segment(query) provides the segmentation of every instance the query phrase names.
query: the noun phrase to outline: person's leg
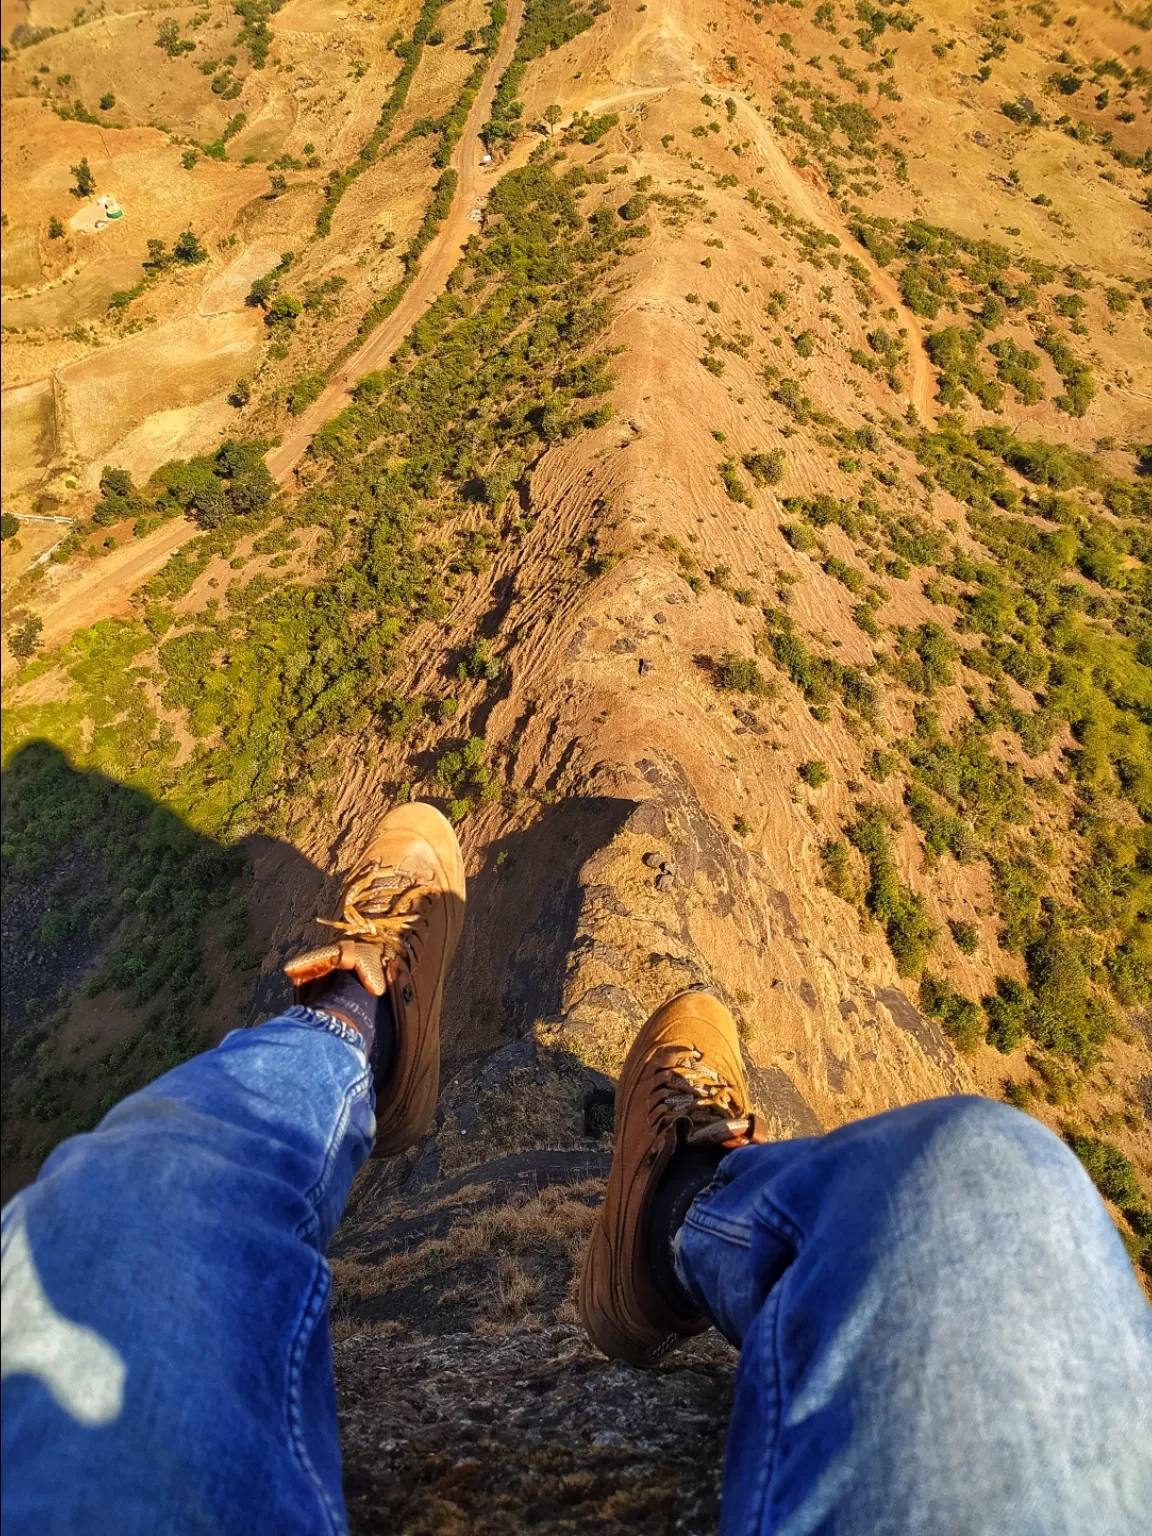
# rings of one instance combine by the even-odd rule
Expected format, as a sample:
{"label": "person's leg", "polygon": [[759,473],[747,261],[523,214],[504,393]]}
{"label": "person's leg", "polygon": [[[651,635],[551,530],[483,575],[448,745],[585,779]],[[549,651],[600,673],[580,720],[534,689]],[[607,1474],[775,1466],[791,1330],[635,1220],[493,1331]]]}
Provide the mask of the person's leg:
{"label": "person's leg", "polygon": [[47,1161],[38,1181],[9,1203],[3,1221],[3,1392],[4,1524],[12,1533],[261,1531],[306,1533],[344,1530],[335,1401],[326,1314],[330,1273],[323,1254],[374,1130],[371,1074],[358,1032],[333,1017],[301,1008],[257,1029],[240,1032],[113,1108],[96,1131],[63,1144]]}
{"label": "person's leg", "polygon": [[724,1474],[723,1536],[872,1536],[995,1532],[999,1536],[1118,1536],[1144,1528],[1152,1501],[1152,1316],[1106,1210],[1073,1154],[1038,1122],[1005,1106],[974,1097],[931,1101],[850,1125],[825,1137],[767,1145],[752,1113],[735,1024],[716,998],[685,992],[657,1011],[633,1041],[617,1086],[615,1151],[604,1202],[591,1234],[581,1279],[580,1308],[589,1335],[605,1353],[641,1366],[655,1364],[676,1341],[713,1322],[742,1350]]}
{"label": "person's leg", "polygon": [[371,1148],[378,1121],[377,1150],[399,1151],[425,1131],[434,1109],[442,980],[459,933],[464,897],[463,867],[452,828],[430,807],[414,804],[391,812],[345,890],[341,940],[300,957],[287,968],[308,1004],[252,1031],[242,1031],[118,1105],[94,1132],[58,1147],[36,1182],[6,1207],[3,1224],[4,1520],[13,1533],[48,1533],[307,1533],[345,1530],[326,1302],[330,1275],[323,1255],[357,1168]]}
{"label": "person's leg", "polygon": [[1038,1122],[1006,1106],[975,1097],[925,1102],[843,1127],[825,1137],[736,1150],[723,1161],[712,1184],[695,1199],[675,1240],[677,1269],[690,1296],[741,1351],[725,1468],[722,1530],[725,1536],[974,1532],[1021,1536],[1129,1536],[1146,1527],[1152,1504],[1152,1316],[1107,1211],[1072,1152]]}

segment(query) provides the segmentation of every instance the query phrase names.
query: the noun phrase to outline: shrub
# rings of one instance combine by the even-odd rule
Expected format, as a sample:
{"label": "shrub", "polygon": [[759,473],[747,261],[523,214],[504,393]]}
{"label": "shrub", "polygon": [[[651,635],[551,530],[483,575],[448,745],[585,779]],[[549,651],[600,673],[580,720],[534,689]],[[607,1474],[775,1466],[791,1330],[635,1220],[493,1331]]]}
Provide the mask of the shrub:
{"label": "shrub", "polygon": [[811,788],[816,789],[821,787],[829,781],[830,774],[826,764],[820,760],[807,760],[799,766],[798,773],[802,780]]}
{"label": "shrub", "polygon": [[840,899],[852,902],[859,900],[860,893],[852,866],[852,853],[849,845],[842,840],[827,840],[821,848],[821,860],[824,872],[825,883]]}
{"label": "shrub", "polygon": [[293,415],[300,414],[323,393],[327,381],[324,373],[314,372],[297,379],[290,388],[287,399],[288,410]]}
{"label": "shrub", "polygon": [[783,452],[779,450],[764,452],[752,452],[744,455],[741,462],[757,485],[763,487],[777,484],[783,477],[786,467],[786,461]]}
{"label": "shrub", "polygon": [[949,920],[949,928],[953,939],[961,953],[970,956],[975,954],[979,946],[979,929],[977,924],[955,920]]}
{"label": "shrub", "polygon": [[884,783],[899,767],[899,756],[893,752],[874,749],[870,755],[866,765],[866,770],[877,783]]}
{"label": "shrub", "polygon": [[70,168],[75,184],[75,192],[78,197],[84,198],[89,197],[96,191],[96,180],[90,168],[87,157],[83,157],[79,163]]}
{"label": "shrub", "polygon": [[208,259],[208,253],[199,242],[198,238],[190,228],[179,235],[173,247],[172,255],[174,260],[186,265],[193,265],[202,263]]}
{"label": "shrub", "polygon": [[717,684],[722,690],[758,694],[764,694],[767,685],[754,658],[742,657],[732,652],[727,652],[721,658],[714,671]]}
{"label": "shrub", "polygon": [[1095,377],[1091,367],[1077,359],[1064,339],[1050,328],[1037,337],[1037,344],[1049,354],[1065,386],[1065,393],[1054,400],[1057,408],[1067,414],[1078,417],[1084,416],[1095,394]]}
{"label": "shrub", "polygon": [[720,475],[727,497],[731,500],[740,504],[752,506],[752,498],[737,470],[735,461],[730,459],[725,461],[718,466]]}
{"label": "shrub", "polygon": [[284,324],[292,327],[302,311],[304,305],[298,298],[287,294],[277,294],[271,301],[266,314],[266,323],[269,325]]}
{"label": "shrub", "polygon": [[780,531],[788,544],[799,552],[805,552],[815,547],[816,540],[810,529],[804,523],[780,524]]}
{"label": "shrub", "polygon": [[927,1014],[939,1019],[945,1031],[959,1050],[965,1052],[973,1051],[980,1042],[982,1033],[980,1009],[978,1004],[953,990],[943,981],[926,974],[921,979],[919,993],[921,1006]]}
{"label": "shrub", "polygon": [[9,651],[19,661],[29,661],[40,647],[40,637],[43,627],[43,621],[39,616],[33,615],[20,627],[10,632],[8,639]]}
{"label": "shrub", "polygon": [[869,884],[865,899],[868,911],[884,925],[889,945],[902,975],[916,975],[922,970],[935,937],[935,930],[927,919],[922,898],[901,883],[897,873],[888,834],[892,825],[891,815],[878,806],[861,805],[857,809],[857,820],[849,830],[848,836],[868,862]]}
{"label": "shrub", "polygon": [[491,643],[483,638],[476,638],[470,642],[457,667],[457,674],[460,679],[470,679],[493,681],[499,678],[503,670],[503,665],[499,659],[492,654]]}
{"label": "shrub", "polygon": [[1069,1128],[1064,1134],[1064,1139],[1083,1165],[1100,1193],[1127,1214],[1129,1209],[1143,1210],[1146,1204],[1135,1167],[1127,1157],[1114,1145]]}
{"label": "shrub", "polygon": [[1026,986],[1013,978],[997,977],[996,982],[996,993],[982,999],[987,1022],[987,1040],[1001,1053],[1010,1054],[1027,1035],[1027,1018],[1032,999]]}

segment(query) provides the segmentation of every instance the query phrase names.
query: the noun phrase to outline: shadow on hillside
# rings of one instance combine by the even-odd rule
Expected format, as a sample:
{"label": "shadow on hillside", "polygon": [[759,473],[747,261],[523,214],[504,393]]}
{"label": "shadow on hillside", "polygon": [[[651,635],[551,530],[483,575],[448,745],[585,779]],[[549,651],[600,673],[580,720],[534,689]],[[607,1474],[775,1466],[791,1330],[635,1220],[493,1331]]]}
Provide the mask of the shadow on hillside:
{"label": "shadow on hillside", "polygon": [[532,826],[495,840],[485,848],[483,867],[469,881],[468,917],[445,993],[444,1044],[446,1061],[456,1061],[523,1035],[536,1019],[553,1017],[560,1012],[569,954],[574,944],[584,894],[579,878],[583,864],[613,839],[637,806],[633,800],[606,796],[564,798],[545,808]]}
{"label": "shadow on hillside", "polygon": [[[139,938],[139,955],[116,976],[134,984],[111,989],[139,999],[166,973],[168,981],[151,991],[180,990],[188,971],[174,947],[210,914],[243,896],[249,899],[251,926],[235,921],[226,949],[253,948],[280,923],[275,893],[292,894],[289,910],[312,908],[325,876],[306,857],[279,839],[254,834],[229,847],[194,830],[165,804],[98,771],[73,768],[66,754],[50,743],[36,740],[14,753],[2,776],[5,863],[4,915],[0,949],[5,976],[2,1004],[3,1045],[7,1051],[36,1019],[57,1006],[60,988],[75,989],[125,943]],[[209,984],[223,986],[229,1003],[251,990],[251,975],[243,983],[216,971]],[[299,900],[303,891],[313,895],[312,903]]]}
{"label": "shadow on hillside", "polygon": [[61,1137],[95,1123],[109,1104],[243,1023],[260,965],[288,921],[313,914],[325,881],[322,872],[286,842],[254,835],[229,847],[192,829],[170,808],[96,770],[77,769],[56,745],[36,740],[14,752],[0,779],[4,827],[4,889],[0,949],[4,978],[0,1014],[5,1142],[4,1198],[33,1176],[42,1158]]}
{"label": "shadow on hillside", "polygon": [[[93,1122],[96,1110],[237,1026],[273,1016],[291,997],[280,969],[284,957],[315,938],[314,916],[335,906],[339,884],[283,840],[254,834],[229,848],[191,828],[163,803],[98,771],[76,769],[62,750],[41,740],[16,751],[3,774],[5,881],[1,952],[5,979],[1,1020],[6,1122],[19,1121],[36,1156],[21,1159],[20,1183],[29,1178],[46,1149],[63,1135]],[[579,871],[587,859],[614,836],[635,807],[629,800],[593,797],[558,801],[533,826],[491,843],[471,884],[464,933],[446,988],[443,1028],[446,1073],[474,1055],[521,1036],[535,1018],[557,1014],[582,902]]]}

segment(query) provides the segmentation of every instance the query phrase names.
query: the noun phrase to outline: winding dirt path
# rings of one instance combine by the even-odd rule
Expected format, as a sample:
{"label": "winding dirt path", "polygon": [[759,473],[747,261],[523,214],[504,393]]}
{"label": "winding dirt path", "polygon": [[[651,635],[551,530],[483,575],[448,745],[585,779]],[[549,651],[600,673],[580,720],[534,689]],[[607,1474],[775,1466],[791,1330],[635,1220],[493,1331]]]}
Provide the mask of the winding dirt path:
{"label": "winding dirt path", "polygon": [[[282,488],[292,484],[297,466],[321,425],[345,406],[351,387],[367,373],[386,364],[420,316],[443,290],[471,230],[470,212],[481,204],[493,181],[520,162],[521,156],[513,154],[498,167],[482,167],[476,145],[481,128],[488,117],[498,80],[513,58],[525,0],[510,0],[505,30],[483,86],[474,103],[452,161],[459,179],[452,207],[397,308],[346,363],[265,461]],[[780,146],[767,123],[745,102],[742,114],[784,197],[817,226],[848,239],[841,219],[829,200],[799,174]],[[857,256],[868,266],[873,286],[883,302],[901,312],[909,333],[909,398],[924,421],[934,420],[934,383],[918,321],[907,309],[894,280],[861,249]],[[629,99],[660,93],[666,86],[622,92]]]}
{"label": "winding dirt path", "polygon": [[894,280],[848,234],[836,208],[821,191],[803,178],[784,152],[768,124],[747,102],[742,102],[742,117],[769,168],[770,175],[797,211],[815,225],[851,244],[852,253],[868,268],[872,284],[883,303],[899,311],[909,334],[909,397],[921,418],[928,423],[934,421],[936,413],[934,376],[923,343],[923,331],[916,316],[909,310]]}
{"label": "winding dirt path", "polygon": [[[291,484],[296,466],[314,435],[326,420],[345,406],[350,387],[366,374],[385,365],[426,308],[440,295],[459,259],[460,249],[476,226],[468,217],[472,210],[482,203],[497,167],[481,167],[477,143],[481,127],[487,122],[499,79],[512,60],[523,16],[524,0],[509,0],[507,19],[502,39],[467,119],[452,162],[459,178],[452,207],[422,258],[414,280],[395,309],[333,377],[326,389],[293,425],[281,444],[267,455],[268,468],[281,487]],[[500,173],[512,167],[505,161]]]}
{"label": "winding dirt path", "polygon": [[[182,515],[141,538],[129,540],[93,563],[80,566],[49,567],[49,575],[25,605],[43,620],[41,643],[46,651],[66,641],[75,631],[127,611],[132,595],[171,555],[199,531]],[[0,655],[0,675],[5,681],[19,670],[6,645]]]}

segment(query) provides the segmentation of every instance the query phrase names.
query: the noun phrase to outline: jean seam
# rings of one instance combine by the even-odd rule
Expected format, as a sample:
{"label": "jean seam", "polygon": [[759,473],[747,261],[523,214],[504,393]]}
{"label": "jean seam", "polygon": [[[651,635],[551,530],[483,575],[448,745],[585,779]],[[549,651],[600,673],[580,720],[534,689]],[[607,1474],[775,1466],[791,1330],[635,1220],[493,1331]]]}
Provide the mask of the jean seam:
{"label": "jean seam", "polygon": [[751,1514],[747,1536],[764,1536],[771,1530],[766,1518],[777,1461],[780,1425],[782,1420],[783,1366],[780,1333],[782,1318],[782,1291],[792,1266],[800,1255],[803,1244],[802,1234],[798,1226],[769,1199],[762,1196],[756,1213],[758,1218],[794,1247],[794,1253],[792,1261],[770,1290],[764,1302],[763,1312],[766,1316],[765,1334],[770,1338],[771,1349],[772,1401],[767,1437],[771,1453],[763,1458],[755,1506]]}
{"label": "jean seam", "polygon": [[280,1018],[302,1023],[334,1035],[350,1045],[366,1058],[364,1038],[359,1031],[334,1015],[323,1010],[296,1004],[290,1007]]}
{"label": "jean seam", "polygon": [[745,1248],[751,1248],[751,1225],[732,1221],[690,1208],[689,1212],[685,1219],[685,1224],[694,1228],[725,1239]]}
{"label": "jean seam", "polygon": [[[770,1447],[770,1453],[756,1458],[756,1476],[746,1518],[740,1528],[740,1536],[771,1536],[765,1518],[777,1452],[781,1414],[780,1364],[778,1339],[780,1312],[778,1288],[774,1289],[765,1302],[761,1315],[764,1320],[764,1332],[771,1338],[771,1381],[767,1380],[770,1371],[766,1368],[762,1374],[771,1396],[771,1403],[765,1402],[766,1422],[764,1426],[763,1442]],[[725,1483],[734,1482],[726,1466]],[[721,1529],[727,1528],[723,1516],[723,1493]],[[742,1353],[741,1368],[746,1357]]]}
{"label": "jean seam", "polygon": [[789,1217],[767,1196],[762,1194],[757,1202],[756,1215],[763,1218],[764,1224],[770,1227],[779,1235],[795,1248],[797,1258],[803,1246],[803,1234],[801,1228]]}
{"label": "jean seam", "polygon": [[351,1117],[351,1107],[354,1100],[363,1093],[370,1081],[362,1036],[351,1026],[324,1011],[294,1004],[282,1017],[322,1030],[335,1036],[353,1047],[365,1059],[365,1067],[345,1090],[339,1115],[326,1145],[324,1158],[319,1171],[303,1196],[309,1207],[309,1215],[297,1225],[294,1235],[311,1244],[319,1231],[320,1221],[318,1206],[331,1175],[342,1139],[346,1133]]}
{"label": "jean seam", "polygon": [[343,1536],[347,1529],[346,1519],[342,1518],[343,1512],[336,1509],[308,1454],[304,1439],[299,1394],[304,1358],[316,1324],[326,1307],[329,1288],[329,1269],[322,1256],[318,1256],[315,1277],[292,1341],[289,1358],[287,1411],[290,1440],[297,1463],[311,1485],[328,1517],[328,1527],[333,1536]]}
{"label": "jean seam", "polygon": [[309,1206],[309,1215],[297,1226],[296,1235],[309,1242],[319,1229],[320,1221],[318,1207],[323,1197],[339,1152],[340,1145],[348,1130],[353,1102],[362,1095],[369,1078],[366,1072],[359,1076],[345,1089],[340,1110],[327,1144],[324,1159],[316,1178],[306,1191],[304,1197]]}

